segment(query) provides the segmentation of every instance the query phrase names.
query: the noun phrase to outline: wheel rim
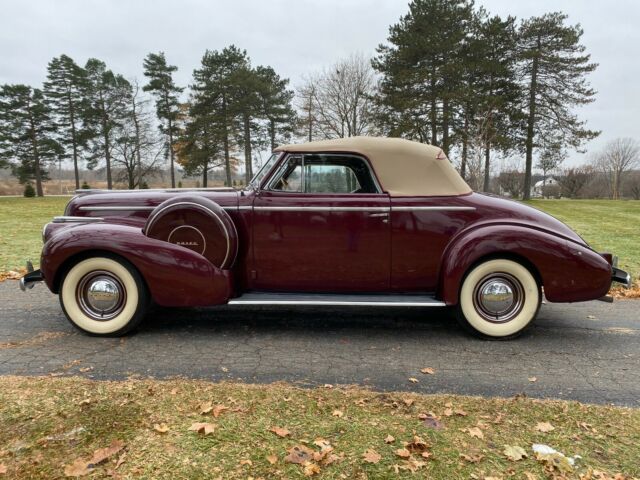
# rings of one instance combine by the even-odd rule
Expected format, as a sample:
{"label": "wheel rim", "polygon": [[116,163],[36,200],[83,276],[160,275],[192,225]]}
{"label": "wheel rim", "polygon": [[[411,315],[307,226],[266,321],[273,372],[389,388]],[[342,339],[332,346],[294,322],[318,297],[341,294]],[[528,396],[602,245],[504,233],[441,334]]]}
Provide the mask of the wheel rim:
{"label": "wheel rim", "polygon": [[76,295],[78,304],[83,313],[94,320],[103,321],[107,321],[113,319],[121,313],[126,303],[126,291],[118,277],[107,271],[93,271],[84,276],[78,284]]}
{"label": "wheel rim", "polygon": [[506,273],[493,273],[483,278],[475,287],[473,297],[473,301],[475,309],[482,318],[493,323],[505,323],[515,318],[522,309],[524,302],[524,290],[522,285],[516,277]]}

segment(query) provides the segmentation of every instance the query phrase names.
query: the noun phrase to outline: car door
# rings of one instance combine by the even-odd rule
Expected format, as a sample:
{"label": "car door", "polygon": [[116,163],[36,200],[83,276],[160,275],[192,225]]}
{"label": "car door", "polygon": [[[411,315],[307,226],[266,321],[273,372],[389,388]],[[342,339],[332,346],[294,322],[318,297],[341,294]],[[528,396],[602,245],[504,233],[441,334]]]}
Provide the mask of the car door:
{"label": "car door", "polygon": [[390,282],[390,227],[389,223],[390,197],[382,192],[366,159],[352,155],[297,155],[289,154],[254,198],[253,217],[253,270],[250,275],[252,287],[258,290],[297,292],[379,292],[388,290]]}

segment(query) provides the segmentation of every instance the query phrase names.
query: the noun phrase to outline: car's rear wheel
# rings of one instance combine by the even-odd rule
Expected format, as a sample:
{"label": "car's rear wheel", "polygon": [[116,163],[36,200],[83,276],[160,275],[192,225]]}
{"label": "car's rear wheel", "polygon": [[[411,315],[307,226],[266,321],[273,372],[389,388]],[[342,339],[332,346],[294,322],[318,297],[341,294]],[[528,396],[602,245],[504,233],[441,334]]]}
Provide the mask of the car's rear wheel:
{"label": "car's rear wheel", "polygon": [[105,256],[97,256],[82,260],[71,267],[62,281],[59,296],[64,313],[72,325],[86,333],[97,336],[120,336],[134,329],[143,320],[149,297],[143,279],[134,267],[123,259]]}
{"label": "car's rear wheel", "polygon": [[492,259],[475,266],[466,276],[461,287],[457,315],[461,324],[473,333],[481,337],[493,339],[507,339],[515,337],[524,331],[536,317],[541,300],[541,290],[534,276],[526,267],[514,261],[505,259]]}

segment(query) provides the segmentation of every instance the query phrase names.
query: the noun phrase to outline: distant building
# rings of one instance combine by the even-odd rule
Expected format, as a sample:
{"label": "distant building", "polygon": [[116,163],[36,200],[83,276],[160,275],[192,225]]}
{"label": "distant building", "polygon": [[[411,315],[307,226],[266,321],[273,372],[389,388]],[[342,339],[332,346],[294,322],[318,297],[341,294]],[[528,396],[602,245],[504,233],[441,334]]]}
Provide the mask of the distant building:
{"label": "distant building", "polygon": [[531,197],[543,197],[543,192],[545,187],[554,186],[558,186],[558,182],[554,177],[549,177],[542,180],[537,181],[534,185],[531,191]]}

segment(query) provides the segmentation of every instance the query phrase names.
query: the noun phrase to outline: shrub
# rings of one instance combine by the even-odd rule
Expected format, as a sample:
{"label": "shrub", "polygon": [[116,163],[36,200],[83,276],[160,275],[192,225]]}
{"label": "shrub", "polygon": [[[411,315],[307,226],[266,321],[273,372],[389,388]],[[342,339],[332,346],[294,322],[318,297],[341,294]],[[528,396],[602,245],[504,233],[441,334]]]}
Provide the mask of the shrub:
{"label": "shrub", "polygon": [[32,184],[31,183],[27,183],[25,186],[24,191],[24,197],[26,197],[31,198],[36,196],[36,193],[34,188]]}
{"label": "shrub", "polygon": [[179,181],[178,184],[178,188],[183,188],[182,181]]}
{"label": "shrub", "polygon": [[81,188],[82,189],[91,189],[90,185],[88,184],[86,180],[84,180],[82,185]]}
{"label": "shrub", "polygon": [[149,189],[149,187],[146,181],[143,181],[140,186],[140,189]]}

